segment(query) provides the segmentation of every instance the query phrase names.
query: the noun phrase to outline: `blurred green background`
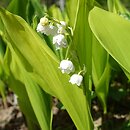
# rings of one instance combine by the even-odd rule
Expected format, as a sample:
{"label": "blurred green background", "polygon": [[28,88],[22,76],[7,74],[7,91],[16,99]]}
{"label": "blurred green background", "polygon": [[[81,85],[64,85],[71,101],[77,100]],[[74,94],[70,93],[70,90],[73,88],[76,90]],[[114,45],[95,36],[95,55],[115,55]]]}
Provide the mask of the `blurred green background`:
{"label": "blurred green background", "polygon": [[[41,3],[44,3],[48,5],[48,6],[54,3],[60,4],[58,3],[64,3],[62,2],[67,0],[41,0]],[[130,0],[120,0],[126,7],[130,10]],[[8,6],[8,3],[12,0],[0,0],[0,5],[6,7],[7,4]],[[105,7],[106,7],[107,0],[97,0],[99,3]]]}

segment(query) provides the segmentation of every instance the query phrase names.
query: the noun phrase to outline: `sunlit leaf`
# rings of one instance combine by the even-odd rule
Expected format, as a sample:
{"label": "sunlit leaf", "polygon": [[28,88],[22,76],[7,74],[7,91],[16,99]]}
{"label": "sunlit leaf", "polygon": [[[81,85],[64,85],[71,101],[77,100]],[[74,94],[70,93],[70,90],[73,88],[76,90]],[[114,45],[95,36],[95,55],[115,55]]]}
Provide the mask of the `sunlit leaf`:
{"label": "sunlit leaf", "polygon": [[99,41],[100,43],[114,59],[127,71],[130,73],[130,52],[129,54],[130,46],[130,39],[129,35],[130,31],[130,21],[123,18],[113,13],[108,12],[99,8],[95,7],[90,13],[89,19],[89,23],[93,32]]}
{"label": "sunlit leaf", "polygon": [[[37,119],[32,108],[27,92],[25,87],[24,84],[23,84],[19,81],[15,79],[12,73],[11,73],[9,68],[11,60],[11,54],[9,48],[7,48],[6,51],[4,59],[4,72],[7,76],[8,81],[7,82],[8,86],[18,97],[18,102],[21,110],[24,114],[27,119],[28,117],[28,120],[32,123],[29,123],[34,125],[32,126],[35,128],[34,126],[39,126]],[[30,128],[31,125],[28,127]]]}
{"label": "sunlit leaf", "polygon": [[[81,69],[86,68],[86,72],[84,76],[84,90],[85,94],[87,94],[89,95],[89,88],[91,91],[91,84],[92,68],[92,33],[89,26],[88,21],[88,16],[89,12],[92,7],[86,4],[87,2],[87,0],[83,0],[79,1],[79,4],[77,8],[77,13],[76,18],[77,16],[74,32],[73,41],[72,45],[72,49],[74,49],[78,57]],[[85,92],[87,91],[87,93]]]}
{"label": "sunlit leaf", "polygon": [[[14,50],[10,44],[6,39],[4,36],[4,38],[5,42],[9,45],[10,49],[10,52],[8,49],[7,51],[5,59],[7,62],[5,60],[5,64],[8,63],[8,67],[10,67],[11,71],[8,80],[9,85],[12,89],[18,96],[19,97],[20,105],[22,108],[22,109],[26,116],[30,114],[29,118],[30,117],[34,116],[33,117],[32,119],[29,119],[36,124],[38,119],[38,122],[41,128],[43,129],[50,130],[51,128],[51,113],[50,96],[43,91],[34,80],[33,81],[28,71],[31,73],[31,68],[27,62],[19,53],[16,49]],[[29,105],[26,105],[27,109],[27,111],[24,107],[25,103]],[[37,120],[34,119],[36,114]],[[23,85],[20,83],[22,83],[26,86],[21,86]],[[19,82],[14,80],[18,80],[21,82]],[[13,76],[15,77],[13,80]],[[33,107],[33,111],[31,111],[32,109]],[[31,102],[31,107],[30,105]],[[26,112],[29,111],[28,113]],[[17,55],[16,53],[17,51]],[[34,110],[34,113],[33,112]],[[34,114],[35,113],[35,115]]]}
{"label": "sunlit leaf", "polygon": [[11,46],[13,47],[16,54],[17,54],[17,51],[25,58],[32,67],[35,74],[36,75],[33,75],[34,79],[41,80],[37,83],[39,83],[43,90],[52,95],[56,96],[63,104],[70,115],[76,126],[78,130],[84,130],[84,129],[88,130],[92,130],[93,126],[91,117],[88,103],[84,94],[83,93],[82,89],[78,88],[76,85],[72,85],[68,82],[69,80],[69,76],[67,75],[63,75],[58,68],[59,64],[58,60],[54,54],[48,47],[45,43],[45,41],[40,38],[27,24],[24,20],[17,16],[13,15],[8,12],[1,9],[1,11],[0,15],[6,29],[7,30],[6,37],[11,44],[7,44],[11,50]]}
{"label": "sunlit leaf", "polygon": [[79,8],[79,0],[66,0],[66,8],[69,19],[69,25],[74,28],[75,28],[75,26],[77,18],[77,12]]}
{"label": "sunlit leaf", "polygon": [[11,65],[11,69],[13,73],[16,77],[18,79],[22,81],[25,85],[26,90],[30,101],[35,114],[40,125],[42,129],[50,130],[51,128],[50,129],[51,125],[50,127],[51,121],[51,106],[50,101],[52,101],[48,99],[51,99],[49,95],[48,95],[43,91],[41,89],[35,81],[33,81],[28,72],[25,71],[20,64],[20,62],[15,55],[12,55],[13,59]]}
{"label": "sunlit leaf", "polygon": [[12,0],[9,4],[7,8],[9,11],[22,17],[25,19],[26,19],[26,10],[27,12],[26,8],[27,10],[27,5],[29,1],[27,0]]}
{"label": "sunlit leaf", "polygon": [[27,116],[29,120],[35,124],[35,125],[39,126],[39,124],[36,117],[31,105],[27,92],[24,85],[19,81],[15,79],[13,75],[11,74],[8,80],[9,86],[14,93],[15,91],[15,93],[18,97],[18,102],[21,110],[25,116],[25,117]]}
{"label": "sunlit leaf", "polygon": [[108,54],[104,49],[99,43],[95,37],[93,37],[92,54],[92,75],[95,88],[96,93],[101,102],[102,105],[104,110],[104,113],[106,113],[107,109],[106,103],[108,92],[109,85],[110,71],[109,60],[109,56]]}
{"label": "sunlit leaf", "polygon": [[[41,5],[43,5],[40,0],[30,0],[33,6],[36,13],[36,15],[39,15],[37,16],[42,17],[43,16],[45,12],[43,6]],[[44,4],[44,6],[45,6],[45,5]]]}
{"label": "sunlit leaf", "polygon": [[56,19],[63,21],[63,18],[60,8],[59,9],[56,5],[52,5],[49,9],[49,15]]}

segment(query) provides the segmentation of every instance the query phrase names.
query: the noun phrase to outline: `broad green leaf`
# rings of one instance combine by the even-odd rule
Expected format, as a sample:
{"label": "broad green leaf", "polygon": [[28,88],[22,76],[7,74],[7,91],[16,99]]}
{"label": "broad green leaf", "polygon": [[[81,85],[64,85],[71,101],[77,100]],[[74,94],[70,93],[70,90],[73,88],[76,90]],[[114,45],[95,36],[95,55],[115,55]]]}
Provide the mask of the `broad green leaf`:
{"label": "broad green leaf", "polygon": [[77,17],[77,12],[79,8],[79,0],[66,0],[66,9],[69,19],[69,25],[74,28],[75,28],[76,21]]}
{"label": "broad green leaf", "polygon": [[51,120],[51,110],[50,99],[49,101],[50,97],[50,96],[46,94],[41,89],[36,83],[35,80],[34,82],[30,76],[30,74],[25,71],[20,64],[20,62],[17,58],[17,56],[16,58],[13,52],[13,60],[11,64],[11,69],[13,73],[16,77],[16,78],[20,80],[24,83],[25,83],[27,93],[31,103],[33,109],[39,123],[42,129],[50,130],[51,128],[50,124]]}
{"label": "broad green leaf", "polygon": [[104,49],[99,43],[95,37],[93,35],[93,43],[92,47],[93,51],[92,52],[93,64],[96,68],[97,74],[97,81],[95,82],[99,82],[98,81],[102,75],[104,71],[104,69],[106,65],[106,64],[108,61],[108,55],[106,51]]}
{"label": "broad green leaf", "polygon": [[48,14],[49,12],[49,15],[56,19],[61,20],[59,21],[64,21],[63,18],[62,13],[60,9],[60,7],[59,9],[56,5],[52,5],[49,9]]}
{"label": "broad green leaf", "polygon": [[112,12],[115,12],[115,0],[107,0],[108,10]]}
{"label": "broad green leaf", "polygon": [[110,67],[108,61],[109,63],[109,56],[108,54],[104,49],[99,43],[95,37],[93,36],[92,54],[92,75],[95,88],[96,93],[102,104],[104,111],[105,114],[107,110],[106,101],[108,93],[109,83]]}
{"label": "broad green leaf", "polygon": [[[6,79],[9,89],[10,87],[13,91],[18,97],[18,101],[20,108],[24,114],[27,119],[32,123],[29,124],[32,124],[34,126],[39,127],[39,124],[35,115],[29,99],[26,89],[24,85],[24,84],[19,81],[15,79],[12,73],[9,68],[10,68],[10,64],[12,57],[11,59],[11,54],[9,48],[7,48],[6,51],[4,58],[4,73],[5,73],[7,77]],[[3,36],[2,36],[4,41],[7,43],[6,38],[5,40]],[[17,74],[19,74],[18,72]]]}
{"label": "broad green leaf", "polygon": [[[74,31],[73,41],[72,45],[72,49],[74,48],[76,53],[77,53],[79,60],[79,62],[82,70],[85,65],[86,70],[86,74],[84,76],[84,90],[85,94],[89,94],[89,88],[91,91],[91,84],[90,86],[91,81],[92,71],[92,33],[89,26],[88,21],[88,16],[89,12],[92,7],[87,4],[87,0],[79,0],[79,4],[77,12],[77,16],[76,16],[77,18]],[[88,91],[87,93],[85,92]]]}
{"label": "broad green leaf", "polygon": [[[13,49],[11,45],[8,44],[10,44],[6,39],[6,43],[9,45],[11,53],[11,59],[13,60],[9,61],[12,63],[10,65],[11,71],[17,80],[21,81],[25,86],[24,93],[27,93],[29,100],[36,116],[38,121],[41,128],[42,129],[50,130],[51,128],[51,109],[50,100],[50,96],[48,95],[42,90],[41,89],[35,81],[33,80],[32,79],[30,75],[31,71],[31,69],[28,69],[29,65],[26,60],[22,57],[16,49],[15,47],[13,51]],[[12,88],[17,92],[15,93],[17,93],[21,92],[19,88],[14,88],[17,86],[14,84],[16,86]],[[21,98],[25,98],[24,97],[23,95],[19,97]],[[22,106],[25,104],[21,103],[21,107]],[[26,66],[25,68],[23,67]],[[24,110],[26,113],[25,109]],[[17,51],[17,55],[16,53]],[[22,60],[22,64],[21,62]],[[19,93],[18,95],[20,95]],[[24,100],[26,99],[22,99]]]}
{"label": "broad green leaf", "polygon": [[113,13],[108,12],[99,8],[95,7],[90,13],[89,18],[89,23],[92,30],[96,37],[99,41],[100,43],[114,59],[127,71],[130,73],[130,52],[129,54],[130,46],[130,39],[129,35],[130,31],[130,21],[126,20],[123,18]]}
{"label": "broad green leaf", "polygon": [[[129,19],[129,12],[123,5],[120,1],[121,0],[107,0],[108,10],[114,13],[116,13],[127,19]],[[112,69],[117,70],[115,71],[120,71],[121,69],[118,63],[110,56],[109,61]]]}
{"label": "broad green leaf", "polygon": [[[33,6],[36,13],[36,16],[37,14],[40,18],[43,17],[43,16],[45,12],[44,7],[43,9],[43,5],[40,0],[30,0]],[[45,5],[44,4],[44,6],[45,6]]]}
{"label": "broad green leaf", "polygon": [[40,18],[44,15],[44,9],[41,3],[40,4],[40,0],[12,0],[9,4],[7,8],[7,10],[22,17],[23,18],[27,21],[31,23],[32,21],[33,16],[36,15]]}
{"label": "broad green leaf", "polygon": [[26,13],[27,9],[26,11],[27,8],[28,0],[12,0],[8,6],[7,9],[8,10],[13,13],[18,15],[24,18],[25,20],[26,18]]}
{"label": "broad green leaf", "polygon": [[39,124],[32,108],[27,92],[25,87],[20,81],[16,80],[12,74],[11,74],[8,79],[8,84],[10,89],[11,88],[13,91],[18,97],[18,102],[21,110],[24,114],[26,118],[27,116],[29,120],[30,119],[32,123],[33,123],[38,126],[39,126]]}
{"label": "broad green leaf", "polygon": [[85,96],[80,88],[79,89],[76,85],[72,85],[68,82],[69,80],[69,76],[65,74],[63,75],[58,68],[59,64],[58,60],[54,54],[48,47],[45,43],[45,41],[40,38],[27,24],[24,20],[19,17],[9,13],[9,12],[5,11],[1,9],[0,11],[1,11],[0,15],[6,29],[7,30],[6,37],[10,42],[9,47],[11,46],[16,49],[14,51],[18,50],[21,55],[25,58],[32,67],[36,75],[33,75],[36,79],[41,81],[39,83],[43,90],[44,90],[48,93],[57,97],[63,104],[70,115],[76,126],[78,130],[93,130],[93,126],[91,117],[90,113],[90,109],[87,101]]}
{"label": "broad green leaf", "polygon": [[26,20],[29,24],[33,26],[33,28],[36,28],[36,21],[37,23],[36,19],[35,10],[33,6],[31,1],[29,0],[26,8]]}

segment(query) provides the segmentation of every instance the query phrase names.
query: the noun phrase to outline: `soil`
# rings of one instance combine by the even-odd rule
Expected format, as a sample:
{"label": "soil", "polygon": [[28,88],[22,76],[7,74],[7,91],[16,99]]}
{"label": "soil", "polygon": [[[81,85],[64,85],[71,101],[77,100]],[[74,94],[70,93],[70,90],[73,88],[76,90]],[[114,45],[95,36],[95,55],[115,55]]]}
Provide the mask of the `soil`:
{"label": "soil", "polygon": [[25,125],[25,121],[23,117],[22,112],[21,112],[19,107],[18,104],[17,105],[14,101],[14,94],[9,92],[6,98],[6,103],[3,103],[2,98],[0,98],[0,130],[27,130],[27,126]]}
{"label": "soil", "polygon": [[[126,88],[121,91],[122,87],[120,84],[114,84],[114,88],[112,85],[110,88],[110,93],[108,97],[108,113],[105,115],[104,116],[102,108],[97,98],[93,99],[92,104],[92,116],[94,121],[95,129],[93,130],[130,130],[130,90],[127,88],[130,88],[130,87]],[[14,99],[15,95],[11,92],[9,92],[6,99],[6,103],[4,104],[1,97],[0,98],[0,130],[28,130],[26,124],[24,117],[17,103]],[[60,110],[56,107],[58,102],[59,102],[55,97],[54,100],[54,104],[53,111],[54,115],[53,122],[53,130],[76,130],[76,129],[71,119],[68,114],[65,110]]]}

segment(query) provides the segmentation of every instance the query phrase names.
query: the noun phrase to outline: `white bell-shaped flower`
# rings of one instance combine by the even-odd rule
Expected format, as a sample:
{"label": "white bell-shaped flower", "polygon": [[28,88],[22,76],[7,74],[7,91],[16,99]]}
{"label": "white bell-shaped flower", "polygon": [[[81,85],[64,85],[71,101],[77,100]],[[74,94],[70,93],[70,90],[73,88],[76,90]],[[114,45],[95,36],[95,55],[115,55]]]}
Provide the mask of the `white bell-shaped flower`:
{"label": "white bell-shaped flower", "polygon": [[75,68],[73,64],[70,60],[62,60],[60,63],[60,67],[58,68],[60,68],[62,73],[64,73],[71,74],[69,73],[74,72]]}
{"label": "white bell-shaped flower", "polygon": [[70,78],[69,82],[73,84],[75,84],[79,86],[81,85],[83,78],[83,76],[78,74],[73,74]]}
{"label": "white bell-shaped flower", "polygon": [[65,34],[66,32],[66,26],[67,26],[66,22],[62,21],[60,21],[60,24],[57,24],[58,29],[57,33],[61,34]]}
{"label": "white bell-shaped flower", "polygon": [[52,35],[53,36],[57,34],[57,32],[58,28],[54,26],[50,23],[49,24],[49,20],[45,17],[43,17],[42,19],[41,17],[39,24],[37,26],[37,30],[36,28],[37,32],[45,33],[44,34],[48,35]]}
{"label": "white bell-shaped flower", "polygon": [[40,24],[42,23],[39,23],[36,30],[38,31],[36,32],[40,32],[43,33],[47,35],[52,35],[53,36],[57,34],[57,28],[55,26],[51,25],[46,25],[44,26]]}
{"label": "white bell-shaped flower", "polygon": [[57,50],[63,47],[64,48],[68,47],[67,46],[67,40],[66,40],[64,35],[63,34],[59,34],[53,37],[53,44],[55,44]]}
{"label": "white bell-shaped flower", "polygon": [[37,30],[36,28],[37,32],[39,32],[44,33],[47,28],[45,27],[47,26],[42,26],[42,24],[40,22],[37,26]]}

